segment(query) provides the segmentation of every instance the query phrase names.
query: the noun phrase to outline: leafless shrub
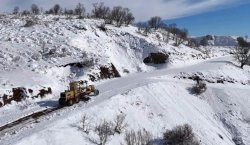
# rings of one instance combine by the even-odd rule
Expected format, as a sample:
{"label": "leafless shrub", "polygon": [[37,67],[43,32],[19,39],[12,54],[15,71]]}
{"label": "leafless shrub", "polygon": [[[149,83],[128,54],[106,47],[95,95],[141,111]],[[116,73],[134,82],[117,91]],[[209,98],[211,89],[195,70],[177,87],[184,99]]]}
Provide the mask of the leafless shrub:
{"label": "leafless shrub", "polygon": [[135,18],[131,12],[128,12],[125,17],[124,20],[125,25],[127,26],[133,22],[134,22]]}
{"label": "leafless shrub", "polygon": [[55,15],[57,15],[61,13],[62,11],[62,9],[60,5],[59,4],[55,4],[53,8],[52,8]]}
{"label": "leafless shrub", "polygon": [[37,15],[40,13],[40,9],[39,8],[36,4],[32,4],[31,7],[31,13]]}
{"label": "leafless shrub", "polygon": [[104,5],[104,3],[94,3],[93,5],[92,16],[95,18],[106,19],[110,14],[110,8]]}
{"label": "leafless shrub", "polygon": [[111,15],[112,20],[114,21],[117,27],[119,27],[123,24],[125,23],[126,26],[130,24],[134,21],[134,17],[132,13],[131,14],[130,9],[121,7],[122,6],[117,6],[113,8],[110,15]]}
{"label": "leafless shrub", "polygon": [[126,11],[128,10],[126,7],[126,9],[120,6],[117,6],[113,8],[111,12],[111,15],[112,19],[115,23],[117,27],[119,27],[123,24],[125,15],[126,15]]}
{"label": "leafless shrub", "polygon": [[18,13],[19,15],[19,10],[20,10],[18,6],[16,6],[15,8],[14,6],[13,14],[17,15]]}
{"label": "leafless shrub", "polygon": [[162,20],[161,17],[156,16],[151,18],[150,19],[148,22],[149,27],[151,28],[158,29]]}
{"label": "leafless shrub", "polygon": [[135,144],[137,139],[136,134],[136,132],[134,131],[128,131],[130,132],[126,132],[125,136],[124,140],[125,138],[125,141],[126,145],[134,145]]}
{"label": "leafless shrub", "polygon": [[242,70],[245,65],[250,65],[250,42],[247,42],[244,38],[240,37],[237,38],[238,44],[238,46],[236,46],[234,56],[235,59],[241,63],[240,68],[241,66]]}
{"label": "leafless shrub", "polygon": [[95,131],[97,134],[99,138],[99,145],[105,145],[110,137],[110,136],[114,134],[113,129],[113,123],[111,122],[107,122],[105,119],[104,121],[95,127]]}
{"label": "leafless shrub", "polygon": [[145,36],[149,36],[147,35],[151,32],[150,27],[146,26],[144,29],[143,33]]}
{"label": "leafless shrub", "polygon": [[97,26],[100,30],[105,32],[106,30],[107,32],[107,28],[105,27],[105,23],[100,24],[102,25]]}
{"label": "leafless shrub", "polygon": [[163,140],[164,138],[165,145],[200,145],[200,144],[197,140],[194,134],[191,126],[187,124],[183,124],[185,125],[177,126],[171,130],[167,130],[163,135]]}
{"label": "leafless shrub", "polygon": [[30,27],[36,25],[38,22],[37,18],[33,17],[29,18],[31,19],[27,19],[25,24],[24,27]]}
{"label": "leafless shrub", "polygon": [[113,19],[110,13],[111,13],[110,11],[108,15],[107,16],[107,17],[104,18],[105,24],[112,24],[113,23]]}
{"label": "leafless shrub", "polygon": [[207,87],[205,82],[200,77],[196,75],[193,76],[188,78],[193,80],[197,82],[196,83],[193,87],[189,88],[189,91],[193,94],[199,95],[206,91]]}
{"label": "leafless shrub", "polygon": [[86,31],[88,29],[83,26],[80,26],[74,25],[72,26],[79,30],[85,30]]}
{"label": "leafless shrub", "polygon": [[66,9],[65,8],[64,13],[67,17],[67,19],[71,19],[74,14],[74,10],[70,9]]}
{"label": "leafless shrub", "polygon": [[194,86],[192,90],[193,92],[194,93],[199,95],[206,91],[207,88],[205,82],[200,82],[195,85]]}
{"label": "leafless shrub", "polygon": [[23,16],[27,16],[31,14],[30,11],[26,10],[25,10],[21,12],[22,17]]}
{"label": "leafless shrub", "polygon": [[175,41],[175,45],[178,46],[188,39],[188,31],[185,27],[184,29],[175,29],[177,30],[175,36],[176,34]]}
{"label": "leafless shrub", "polygon": [[81,122],[80,130],[87,134],[89,133],[91,126],[87,115],[85,113],[82,118],[80,124]]}
{"label": "leafless shrub", "polygon": [[31,20],[26,20],[26,25],[25,23],[24,27],[30,27],[36,24],[35,23],[35,22]]}
{"label": "leafless shrub", "polygon": [[125,144],[128,145],[149,145],[151,140],[152,140],[152,134],[144,129],[142,130],[140,130],[136,132],[133,130],[132,130],[128,132],[126,132],[124,140],[125,140]]}
{"label": "leafless shrub", "polygon": [[75,14],[79,16],[78,18],[80,19],[84,18],[86,10],[83,4],[79,3],[78,3],[75,9]]}
{"label": "leafless shrub", "polygon": [[120,114],[118,115],[117,115],[114,122],[115,124],[114,131],[119,134],[127,127],[127,123],[125,121],[126,115],[124,114]]}
{"label": "leafless shrub", "polygon": [[235,136],[237,137],[233,137],[233,139],[232,139],[235,144],[236,145],[245,145],[242,139],[242,137],[239,137]]}

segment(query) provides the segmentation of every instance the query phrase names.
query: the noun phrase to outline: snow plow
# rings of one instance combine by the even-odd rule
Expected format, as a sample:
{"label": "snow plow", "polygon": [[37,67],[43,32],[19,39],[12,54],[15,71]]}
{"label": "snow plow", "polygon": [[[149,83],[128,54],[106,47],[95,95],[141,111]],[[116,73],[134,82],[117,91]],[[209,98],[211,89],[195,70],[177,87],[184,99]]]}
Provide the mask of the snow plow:
{"label": "snow plow", "polygon": [[88,85],[88,82],[86,81],[74,81],[69,84],[69,89],[64,91],[65,92],[61,92],[59,100],[59,105],[64,106],[68,105],[69,106],[73,105],[75,103],[79,103],[81,99],[82,100],[87,101],[90,99],[89,95],[93,94],[91,95],[97,96],[99,94],[99,90],[94,87],[96,86],[92,85]]}

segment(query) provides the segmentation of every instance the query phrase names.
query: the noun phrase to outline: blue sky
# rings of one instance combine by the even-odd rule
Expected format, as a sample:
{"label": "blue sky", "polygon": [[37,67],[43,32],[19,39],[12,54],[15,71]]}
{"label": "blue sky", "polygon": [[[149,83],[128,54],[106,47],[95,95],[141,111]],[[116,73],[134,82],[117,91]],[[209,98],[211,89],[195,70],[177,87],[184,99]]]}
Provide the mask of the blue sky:
{"label": "blue sky", "polygon": [[195,36],[199,36],[208,34],[223,35],[230,35],[241,36],[250,35],[250,3],[246,3],[246,4],[233,7],[230,7],[225,9],[208,12],[203,13],[191,16],[180,18],[170,20],[166,20],[168,24],[172,23],[176,23],[178,27],[184,27],[189,29],[189,34]]}

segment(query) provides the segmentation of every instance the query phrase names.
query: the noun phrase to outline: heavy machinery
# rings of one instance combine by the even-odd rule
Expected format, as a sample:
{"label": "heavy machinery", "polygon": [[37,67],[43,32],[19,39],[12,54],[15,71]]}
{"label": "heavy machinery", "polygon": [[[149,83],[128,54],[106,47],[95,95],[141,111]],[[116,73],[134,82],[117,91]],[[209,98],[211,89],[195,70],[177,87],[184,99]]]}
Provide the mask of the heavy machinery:
{"label": "heavy machinery", "polygon": [[99,90],[94,87],[96,86],[92,85],[88,85],[87,83],[89,82],[85,81],[74,81],[69,84],[69,88],[70,89],[66,90],[60,94],[59,103],[59,104],[63,106],[67,105],[70,106],[74,104],[75,103],[79,103],[80,100],[82,100],[86,101],[90,99],[89,96],[89,95],[93,94],[95,96],[99,94]]}

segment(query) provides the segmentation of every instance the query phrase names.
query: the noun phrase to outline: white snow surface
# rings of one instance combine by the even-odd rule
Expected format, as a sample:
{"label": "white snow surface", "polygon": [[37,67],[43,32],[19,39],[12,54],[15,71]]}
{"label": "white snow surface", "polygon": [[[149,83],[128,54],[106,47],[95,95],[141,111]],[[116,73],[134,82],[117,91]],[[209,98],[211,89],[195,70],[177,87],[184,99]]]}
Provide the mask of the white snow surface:
{"label": "white snow surface", "polygon": [[[113,121],[116,115],[122,113],[126,114],[127,130],[133,130],[145,129],[151,132],[154,138],[154,144],[161,144],[157,142],[162,139],[162,133],[168,129],[187,123],[191,125],[196,136],[203,145],[234,145],[233,138],[241,138],[245,145],[250,145],[250,97],[250,67],[246,65],[245,69],[240,69],[237,63],[229,54],[231,48],[219,47],[212,47],[209,57],[200,51],[183,45],[175,47],[172,40],[168,44],[164,42],[161,30],[152,33],[147,36],[139,34],[136,27],[132,26],[118,28],[107,24],[108,31],[104,32],[97,27],[103,22],[99,20],[87,19],[82,20],[76,19],[67,19],[63,16],[39,16],[38,24],[31,27],[23,27],[26,18],[17,18],[13,16],[6,16],[0,19],[0,95],[11,94],[10,89],[20,86],[32,89],[36,92],[43,87],[51,87],[54,93],[43,99],[28,99],[18,104],[14,102],[10,104],[0,108],[0,126],[37,111],[57,106],[57,101],[59,97],[59,93],[67,89],[68,82],[73,80],[88,79],[88,74],[98,73],[101,66],[112,63],[123,77],[109,80],[102,80],[94,83],[100,91],[100,95],[91,99],[88,103],[82,102],[55,112],[36,120],[30,120],[17,126],[9,133],[0,133],[0,145],[59,145],[64,144],[69,145],[73,144],[78,145],[83,144],[90,145],[94,144],[90,140],[98,140],[93,127],[103,120]],[[190,80],[179,79],[174,77],[184,73],[188,74],[199,73],[208,79],[228,78],[236,83],[215,84],[207,83],[208,88],[206,92],[201,95],[194,95],[188,90],[196,83]],[[149,66],[144,64],[142,60],[152,52],[166,52],[171,54],[167,65]],[[91,128],[89,135],[79,130],[81,118],[85,113],[88,117]],[[125,132],[119,135],[115,134],[108,140],[108,145],[117,145],[123,143]],[[85,61],[92,62],[91,66],[81,68],[61,67],[66,64]],[[81,29],[86,27],[86,31]]]}

